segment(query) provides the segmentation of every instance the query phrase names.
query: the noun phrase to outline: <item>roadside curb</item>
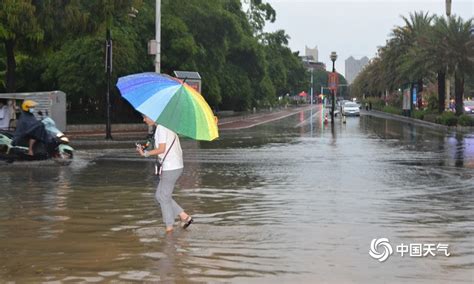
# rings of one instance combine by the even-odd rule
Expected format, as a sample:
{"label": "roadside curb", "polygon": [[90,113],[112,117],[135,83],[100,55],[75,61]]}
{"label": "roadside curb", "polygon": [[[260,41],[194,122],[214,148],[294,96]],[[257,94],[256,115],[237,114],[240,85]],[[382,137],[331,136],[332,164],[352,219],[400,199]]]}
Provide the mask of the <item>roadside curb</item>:
{"label": "roadside curb", "polygon": [[375,110],[369,111],[362,111],[361,114],[371,116],[390,119],[406,122],[412,124],[430,128],[438,130],[442,130],[446,132],[455,131],[453,132],[470,133],[474,133],[474,127],[451,126],[442,125],[430,122],[398,115],[379,111]]}

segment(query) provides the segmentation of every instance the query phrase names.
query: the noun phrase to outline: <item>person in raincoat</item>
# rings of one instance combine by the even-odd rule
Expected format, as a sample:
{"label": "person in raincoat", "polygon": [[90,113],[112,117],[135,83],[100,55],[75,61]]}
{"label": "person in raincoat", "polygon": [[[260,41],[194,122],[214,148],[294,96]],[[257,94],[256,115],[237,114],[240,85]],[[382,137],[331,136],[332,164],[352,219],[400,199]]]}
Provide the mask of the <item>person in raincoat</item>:
{"label": "person in raincoat", "polygon": [[160,176],[160,178],[155,195],[156,200],[159,202],[162,213],[162,217],[166,227],[166,232],[172,232],[174,223],[176,216],[180,216],[182,228],[186,228],[193,222],[193,218],[184,211],[176,202],[172,197],[173,190],[178,179],[181,175],[183,171],[183,162],[182,151],[179,138],[177,134],[164,126],[156,124],[153,120],[143,114],[143,121],[150,127],[157,125],[154,136],[155,146],[153,150],[145,150],[143,146],[137,144],[137,151],[142,157],[158,156],[162,164],[162,169],[155,169]]}
{"label": "person in raincoat", "polygon": [[37,141],[41,141],[48,144],[48,135],[43,124],[37,120],[33,113],[37,104],[35,101],[29,100],[25,100],[21,106],[22,111],[17,123],[12,143],[14,145],[20,145],[25,139],[28,146],[28,155],[33,156],[34,154],[34,146]]}

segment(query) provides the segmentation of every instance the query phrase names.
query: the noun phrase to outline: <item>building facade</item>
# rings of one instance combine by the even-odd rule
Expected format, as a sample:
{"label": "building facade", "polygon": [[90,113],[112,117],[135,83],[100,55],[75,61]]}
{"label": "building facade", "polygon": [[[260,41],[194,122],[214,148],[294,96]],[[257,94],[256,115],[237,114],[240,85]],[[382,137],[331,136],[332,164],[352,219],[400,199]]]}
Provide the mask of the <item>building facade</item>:
{"label": "building facade", "polygon": [[310,48],[306,46],[305,47],[305,56],[309,58],[310,57],[312,57],[312,60],[316,62],[318,62],[318,49],[316,45],[314,48]]}
{"label": "building facade", "polygon": [[365,56],[358,60],[351,56],[345,60],[345,77],[349,85],[350,84],[352,83],[359,73],[364,67],[366,65],[369,63],[369,58]]}
{"label": "building facade", "polygon": [[318,62],[318,50],[316,45],[316,47],[312,49],[305,46],[305,55],[300,57],[305,67],[308,71],[313,70],[325,70],[326,68],[325,64],[321,62]]}

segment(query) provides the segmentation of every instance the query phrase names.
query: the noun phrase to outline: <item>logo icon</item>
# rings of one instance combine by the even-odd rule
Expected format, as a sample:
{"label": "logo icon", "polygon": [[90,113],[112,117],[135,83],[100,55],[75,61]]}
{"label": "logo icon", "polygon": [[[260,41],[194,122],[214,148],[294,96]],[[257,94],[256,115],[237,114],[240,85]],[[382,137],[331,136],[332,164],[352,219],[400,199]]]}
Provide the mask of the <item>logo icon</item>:
{"label": "logo icon", "polygon": [[388,239],[386,238],[381,238],[379,239],[372,239],[370,247],[369,254],[372,258],[376,259],[380,262],[383,262],[388,259],[388,258],[393,252],[392,246],[390,244]]}

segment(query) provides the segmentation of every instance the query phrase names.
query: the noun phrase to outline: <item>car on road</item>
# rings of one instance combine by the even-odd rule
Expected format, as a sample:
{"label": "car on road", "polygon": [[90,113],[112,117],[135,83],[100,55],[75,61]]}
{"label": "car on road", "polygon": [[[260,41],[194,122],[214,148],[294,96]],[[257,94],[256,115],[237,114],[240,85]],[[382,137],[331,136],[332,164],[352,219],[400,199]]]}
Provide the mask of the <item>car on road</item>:
{"label": "car on road", "polygon": [[349,100],[341,100],[337,102],[337,105],[340,107],[342,107],[345,103],[352,102]]}
{"label": "car on road", "polygon": [[468,114],[474,114],[474,101],[472,100],[468,101],[464,101],[463,104],[464,108],[464,112]]}
{"label": "car on road", "polygon": [[360,107],[357,103],[351,102],[346,102],[342,107],[342,114],[346,116],[360,116]]}
{"label": "car on road", "polygon": [[[330,115],[331,114],[332,106],[331,102],[329,101],[327,102],[326,103],[324,107],[327,111],[328,115]],[[338,106],[336,102],[335,108],[334,115],[337,117],[340,112],[340,108]]]}

